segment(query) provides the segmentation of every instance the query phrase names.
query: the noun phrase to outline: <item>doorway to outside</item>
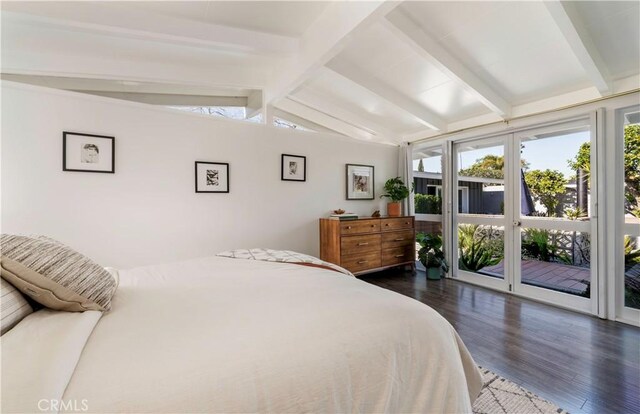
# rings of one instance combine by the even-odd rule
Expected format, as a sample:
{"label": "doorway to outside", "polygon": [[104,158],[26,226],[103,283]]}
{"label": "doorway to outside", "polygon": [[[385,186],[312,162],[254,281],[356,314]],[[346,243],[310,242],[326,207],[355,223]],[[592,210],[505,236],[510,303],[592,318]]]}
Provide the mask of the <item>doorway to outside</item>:
{"label": "doorway to outside", "polygon": [[422,161],[414,168],[415,208],[418,231],[443,234],[448,232],[452,276],[461,280],[505,291],[589,313],[597,313],[597,259],[596,175],[595,136],[595,115],[583,119],[506,134],[465,140],[421,150],[418,156]]}

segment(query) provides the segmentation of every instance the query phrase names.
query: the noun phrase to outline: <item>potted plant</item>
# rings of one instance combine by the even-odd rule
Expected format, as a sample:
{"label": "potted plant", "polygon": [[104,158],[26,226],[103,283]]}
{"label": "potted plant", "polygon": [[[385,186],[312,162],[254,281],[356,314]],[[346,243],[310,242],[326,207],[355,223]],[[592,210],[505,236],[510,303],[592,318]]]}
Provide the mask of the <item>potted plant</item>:
{"label": "potted plant", "polygon": [[421,263],[425,266],[428,280],[439,280],[444,274],[448,272],[449,268],[442,249],[443,242],[441,235],[432,234],[418,233],[415,240],[420,244],[421,248],[418,253],[418,257]]}
{"label": "potted plant", "polygon": [[385,193],[380,198],[387,197],[391,200],[387,205],[387,215],[396,217],[401,215],[401,206],[400,202],[408,197],[412,191],[404,184],[400,177],[395,177],[387,180],[384,186]]}

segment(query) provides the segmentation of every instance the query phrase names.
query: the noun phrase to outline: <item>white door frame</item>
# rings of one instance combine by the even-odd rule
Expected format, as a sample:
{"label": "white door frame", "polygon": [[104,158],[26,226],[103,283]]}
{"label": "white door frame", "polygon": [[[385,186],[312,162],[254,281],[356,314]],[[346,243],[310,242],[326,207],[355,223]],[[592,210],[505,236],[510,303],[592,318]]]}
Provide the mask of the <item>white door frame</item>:
{"label": "white door frame", "polygon": [[[573,310],[603,316],[605,311],[597,303],[604,303],[604,289],[600,289],[605,281],[598,277],[601,272],[597,255],[599,242],[597,200],[603,196],[599,190],[597,176],[600,176],[602,151],[598,151],[598,147],[602,148],[603,133],[598,129],[602,127],[603,112],[591,113],[565,120],[560,120],[537,126],[476,138],[471,137],[463,140],[452,142],[450,148],[450,190],[447,194],[451,202],[447,204],[446,215],[449,223],[452,276],[463,281],[484,286],[537,300]],[[588,126],[591,139],[591,171],[596,172],[591,178],[591,198],[590,202],[591,216],[589,222],[552,218],[520,217],[520,142],[523,137],[542,132],[561,131]],[[589,233],[591,237],[591,298],[585,298],[544,288],[523,284],[521,276],[521,244],[520,227],[529,227],[556,230],[575,231]],[[505,207],[504,216],[461,214],[457,213],[458,199],[458,188],[457,173],[458,167],[457,146],[468,142],[475,142],[486,144],[504,145],[505,165]],[[500,279],[458,269],[458,239],[457,230],[459,224],[478,224],[502,227],[504,231],[504,278]]]}
{"label": "white door frame", "polygon": [[624,286],[625,278],[624,251],[624,235],[640,236],[640,225],[626,224],[624,214],[624,118],[627,113],[640,111],[640,105],[633,105],[615,110],[615,139],[612,140],[614,144],[612,151],[615,161],[614,166],[607,169],[608,175],[611,179],[607,186],[610,191],[606,194],[611,202],[610,211],[615,221],[614,231],[613,249],[608,250],[612,256],[615,278],[609,280],[609,288],[613,291],[610,296],[614,305],[614,318],[618,321],[640,326],[640,309],[636,309],[625,306],[625,290]]}
{"label": "white door frame", "polygon": [[[510,260],[507,254],[507,244],[509,227],[507,223],[507,212],[503,215],[483,215],[462,213],[458,212],[459,199],[458,182],[458,146],[471,142],[486,145],[504,146],[505,161],[511,134],[503,134],[476,139],[465,140],[452,143],[451,151],[450,174],[451,179],[449,195],[451,199],[448,210],[451,224],[451,262],[452,276],[463,281],[484,286],[503,291],[509,291],[511,284],[509,273]],[[504,274],[502,279],[463,270],[458,268],[458,228],[459,224],[473,224],[486,225],[503,228],[504,246]],[[506,201],[510,190],[507,184],[507,177],[505,177],[505,189],[504,196]],[[505,165],[505,173],[507,169]]]}
{"label": "white door frame", "polygon": [[[592,196],[590,202],[590,210],[591,216],[588,222],[557,218],[535,217],[525,217],[520,215],[521,185],[514,185],[511,200],[512,205],[514,233],[513,244],[513,269],[514,291],[531,298],[587,313],[597,314],[599,288],[597,252],[597,196]],[[532,228],[550,230],[572,231],[590,234],[590,259],[591,299],[556,291],[546,288],[524,284],[522,280],[521,263],[522,264],[520,228]],[[509,175],[514,179],[520,174],[520,146],[523,140],[531,136],[567,132],[573,129],[589,128],[591,143],[591,172],[597,172],[597,148],[596,113],[591,114],[583,119],[564,123],[524,130],[514,134]],[[591,195],[597,195],[597,173],[591,175]]]}

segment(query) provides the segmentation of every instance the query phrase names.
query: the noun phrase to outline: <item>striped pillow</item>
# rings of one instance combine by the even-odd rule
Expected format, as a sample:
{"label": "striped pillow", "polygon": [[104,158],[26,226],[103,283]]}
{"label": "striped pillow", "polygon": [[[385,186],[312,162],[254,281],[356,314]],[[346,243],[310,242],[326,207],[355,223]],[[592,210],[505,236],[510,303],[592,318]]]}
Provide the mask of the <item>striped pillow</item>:
{"label": "striped pillow", "polygon": [[4,234],[0,236],[1,270],[2,277],[35,301],[49,308],[57,310],[74,311],[96,310],[101,311],[110,310],[111,300],[116,288],[116,283],[112,275],[102,267],[83,255],[56,241],[42,236],[33,237]]}
{"label": "striped pillow", "polygon": [[20,292],[16,290],[13,286],[3,279],[0,279],[0,335],[4,335],[4,333],[8,331],[24,318],[33,312],[33,309],[25,299]]}

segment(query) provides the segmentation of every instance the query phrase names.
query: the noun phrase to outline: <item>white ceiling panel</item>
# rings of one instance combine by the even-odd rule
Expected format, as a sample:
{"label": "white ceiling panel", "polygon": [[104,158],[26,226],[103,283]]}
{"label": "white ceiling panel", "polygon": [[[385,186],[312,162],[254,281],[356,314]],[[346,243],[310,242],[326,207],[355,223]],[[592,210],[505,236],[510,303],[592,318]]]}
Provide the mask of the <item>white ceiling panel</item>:
{"label": "white ceiling panel", "polygon": [[426,107],[450,122],[454,122],[489,113],[491,111],[472,95],[463,89],[453,81],[449,81],[428,90],[422,93],[417,96],[417,101],[421,103]]}
{"label": "white ceiling panel", "polygon": [[311,24],[316,20],[319,15],[327,6],[330,2],[314,1],[210,1],[206,16],[206,20],[213,23],[276,34],[290,36],[301,36]]}
{"label": "white ceiling panel", "polygon": [[407,10],[409,15],[418,23],[423,22],[422,27],[425,32],[435,39],[441,39],[451,34],[467,30],[481,22],[485,21],[498,11],[505,6],[506,2],[496,1],[417,1],[404,3],[401,7]]}
{"label": "white ceiling panel", "polygon": [[[507,91],[510,102],[515,105],[591,86],[589,79],[573,54],[567,51],[567,46],[563,42],[559,41],[533,47],[525,51],[514,52],[513,58],[497,62],[481,70],[478,74],[492,83],[499,85],[499,89]],[[546,65],[540,64],[547,61]]]}
{"label": "white ceiling panel", "polygon": [[389,84],[393,85],[399,91],[408,96],[415,96],[440,85],[451,81],[446,75],[417,55],[414,55],[394,64],[379,72],[377,76]]}
{"label": "white ceiling panel", "polygon": [[327,6],[327,2],[302,1],[298,2],[275,1],[167,1],[158,1],[154,2],[133,2],[135,7],[167,15],[178,16],[191,20],[222,25],[274,34],[289,36],[300,36]]}
{"label": "white ceiling panel", "polygon": [[513,104],[517,104],[547,97],[550,91],[582,88],[588,85],[588,79],[582,67],[543,4],[539,2],[489,2],[455,3],[455,7],[447,7],[451,3],[433,2],[421,2],[402,5],[426,32],[430,32],[455,56]]}
{"label": "white ceiling panel", "polygon": [[349,61],[362,68],[366,68],[367,72],[375,76],[387,70],[389,67],[401,64],[405,59],[415,57],[415,53],[407,46],[393,38],[385,28],[379,24],[375,24],[358,35],[340,54],[341,59]]}
{"label": "white ceiling panel", "polygon": [[345,103],[345,107],[364,116],[369,116],[381,123],[391,130],[399,132],[416,129],[422,126],[414,117],[381,99],[376,95],[366,89],[331,71],[321,71],[319,75],[308,82],[303,86],[318,94],[323,95],[331,99],[336,99]]}
{"label": "white ceiling panel", "polygon": [[[94,21],[99,17],[104,25],[135,24],[126,11],[136,12],[134,20],[141,11],[153,14],[184,19],[186,25],[189,21],[214,24],[286,36],[300,36],[327,6],[328,2],[302,1],[298,2],[276,1],[107,1],[78,2],[74,1],[52,1],[46,2],[21,1],[17,2],[3,2],[3,10],[29,13],[44,16],[77,20]],[[120,14],[104,13],[108,10],[122,10]]]}
{"label": "white ceiling panel", "polygon": [[37,27],[33,25],[17,24],[3,21],[2,52],[6,53],[14,51],[28,51],[32,53],[58,53],[63,50],[65,55],[88,57],[94,56],[102,58],[122,59],[132,61],[149,61],[161,64],[169,62],[179,62],[200,65],[214,64],[219,65],[241,65],[252,64],[259,65],[268,59],[251,55],[245,53],[169,44],[143,40],[123,38],[91,33],[84,33],[80,35],[75,31],[70,31],[46,27]]}
{"label": "white ceiling panel", "polygon": [[640,69],[640,2],[634,1],[619,1],[597,2],[579,1],[574,4],[597,49],[605,63],[612,78],[617,79],[637,74]]}

